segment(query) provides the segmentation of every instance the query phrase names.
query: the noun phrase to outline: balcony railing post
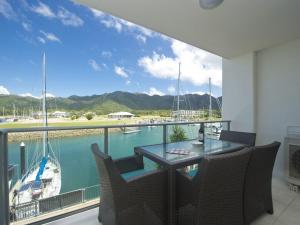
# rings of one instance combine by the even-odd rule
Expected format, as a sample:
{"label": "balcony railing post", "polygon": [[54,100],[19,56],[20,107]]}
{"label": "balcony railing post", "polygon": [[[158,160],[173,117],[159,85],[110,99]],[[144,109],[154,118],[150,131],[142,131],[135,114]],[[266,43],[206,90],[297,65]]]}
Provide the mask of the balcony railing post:
{"label": "balcony railing post", "polygon": [[10,220],[9,205],[9,196],[8,177],[8,152],[7,137],[7,133],[5,132],[0,131],[0,216],[0,225],[9,225]]}
{"label": "balcony railing post", "polygon": [[163,126],[163,144],[166,144],[167,142],[167,126],[165,123]]}
{"label": "balcony railing post", "polygon": [[231,121],[227,121],[227,130],[230,131],[231,127],[230,129]]}
{"label": "balcony railing post", "polygon": [[86,201],[86,192],[87,188],[83,188],[85,189],[82,189],[82,201],[81,199],[82,203]]}
{"label": "balcony railing post", "polygon": [[108,154],[108,145],[109,147],[108,142],[108,129],[106,126],[104,129],[104,153],[107,154]]}

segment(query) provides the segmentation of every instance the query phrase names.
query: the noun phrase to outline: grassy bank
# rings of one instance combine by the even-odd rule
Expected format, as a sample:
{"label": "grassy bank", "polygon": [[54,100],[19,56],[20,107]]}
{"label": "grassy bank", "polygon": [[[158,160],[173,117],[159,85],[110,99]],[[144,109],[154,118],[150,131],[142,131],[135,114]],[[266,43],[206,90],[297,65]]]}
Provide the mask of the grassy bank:
{"label": "grassy bank", "polygon": [[[49,119],[49,126],[53,127],[62,126],[100,126],[113,125],[134,124],[138,123],[140,121],[146,121],[150,119],[151,118],[159,119],[163,119],[164,118],[156,117],[148,117],[150,116],[137,117],[130,119],[113,120],[106,117],[100,116],[98,116],[91,120],[82,119],[80,120],[71,120],[67,118],[63,119]],[[43,125],[40,121],[21,121],[5,123],[0,123],[0,129],[3,128],[24,128],[39,127]]]}
{"label": "grassy bank", "polygon": [[[122,123],[119,121],[72,121],[66,122],[68,121],[64,122],[57,122],[49,123],[49,126],[55,127],[56,126],[98,126],[124,124],[125,121],[121,121],[124,123]],[[44,125],[41,123],[26,123],[13,122],[9,123],[6,123],[0,124],[0,129],[3,128],[23,128],[38,127]],[[127,123],[125,124],[129,124],[130,121],[126,121]]]}

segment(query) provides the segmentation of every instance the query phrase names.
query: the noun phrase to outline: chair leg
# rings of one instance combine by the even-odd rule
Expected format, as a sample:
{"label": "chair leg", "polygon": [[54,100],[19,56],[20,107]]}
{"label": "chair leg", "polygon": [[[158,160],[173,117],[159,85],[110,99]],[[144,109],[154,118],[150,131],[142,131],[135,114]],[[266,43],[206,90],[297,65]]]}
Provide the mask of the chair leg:
{"label": "chair leg", "polygon": [[267,201],[266,204],[266,212],[270,214],[273,214],[274,213],[273,202],[272,198],[272,194],[269,195],[271,196],[269,196]]}
{"label": "chair leg", "polygon": [[100,213],[98,215],[98,220],[101,224],[102,220],[102,217]]}
{"label": "chair leg", "polygon": [[273,215],[274,213],[273,206],[271,209],[267,210],[267,213]]}

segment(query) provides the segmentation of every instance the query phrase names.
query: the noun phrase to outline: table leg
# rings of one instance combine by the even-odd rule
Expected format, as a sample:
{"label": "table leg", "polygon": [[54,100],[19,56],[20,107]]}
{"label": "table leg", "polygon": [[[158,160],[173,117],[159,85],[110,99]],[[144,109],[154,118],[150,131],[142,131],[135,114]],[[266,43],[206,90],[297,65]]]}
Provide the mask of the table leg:
{"label": "table leg", "polygon": [[176,169],[170,168],[169,167],[168,174],[168,191],[169,189],[168,198],[168,225],[175,225],[177,224],[176,207]]}

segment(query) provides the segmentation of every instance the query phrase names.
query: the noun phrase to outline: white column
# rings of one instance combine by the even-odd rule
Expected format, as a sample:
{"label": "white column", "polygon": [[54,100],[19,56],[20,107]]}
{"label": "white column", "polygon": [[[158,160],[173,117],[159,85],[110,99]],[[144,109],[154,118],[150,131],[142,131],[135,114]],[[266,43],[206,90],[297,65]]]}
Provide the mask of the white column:
{"label": "white column", "polygon": [[234,130],[249,132],[256,132],[256,76],[255,53],[250,53],[242,56],[230,59],[223,59],[223,67],[222,106],[222,111],[223,119],[228,120],[232,120],[231,129]]}

